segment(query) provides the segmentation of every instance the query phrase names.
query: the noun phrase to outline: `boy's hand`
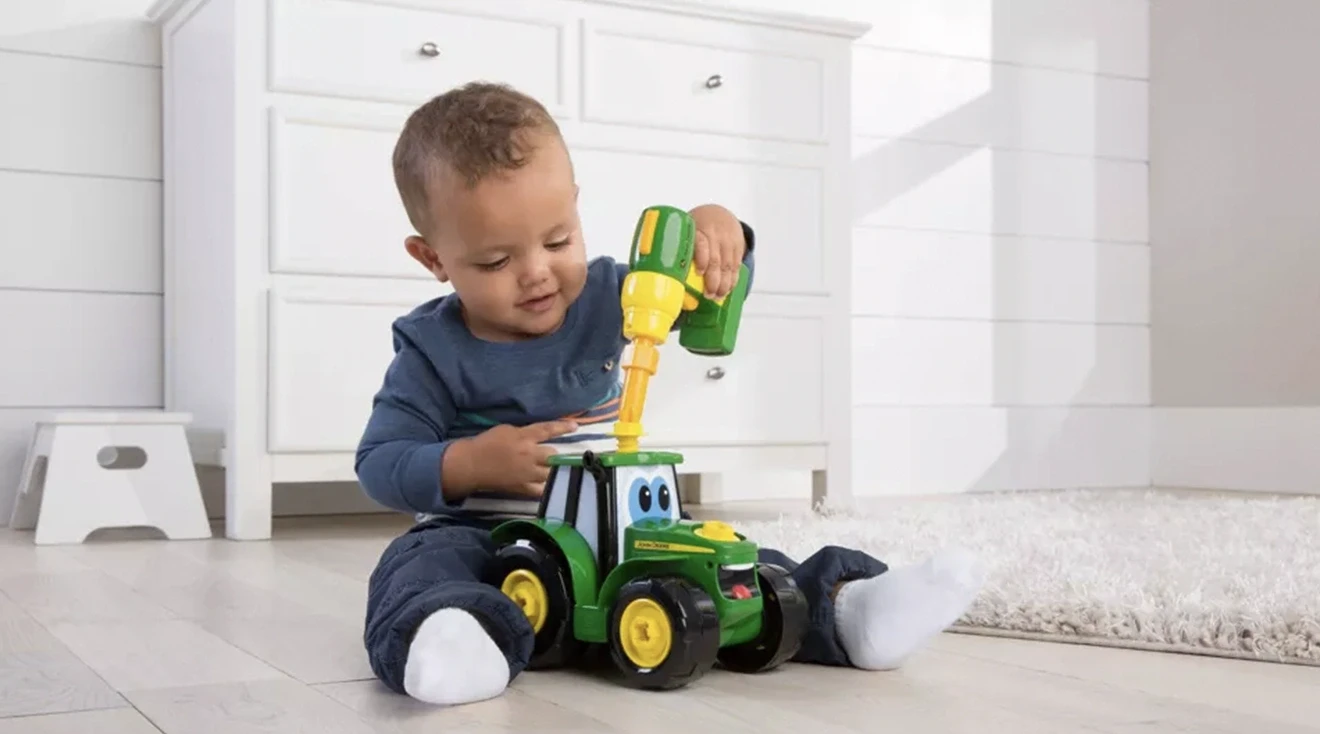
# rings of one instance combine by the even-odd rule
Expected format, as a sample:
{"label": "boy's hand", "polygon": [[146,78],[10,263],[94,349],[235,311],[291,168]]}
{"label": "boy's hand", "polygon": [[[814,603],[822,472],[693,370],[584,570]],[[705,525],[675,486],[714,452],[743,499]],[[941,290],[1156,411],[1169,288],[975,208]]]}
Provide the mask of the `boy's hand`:
{"label": "boy's hand", "polygon": [[[558,452],[542,443],[550,439],[573,432],[578,427],[570,421],[552,421],[525,426],[499,425],[463,442],[458,442],[449,450],[459,449],[458,455],[454,457],[453,477],[445,476],[444,485],[455,490],[454,494],[464,496],[477,489],[501,490],[531,497],[540,497],[549,474],[548,458]],[[451,464],[447,456],[446,465]]]}
{"label": "boy's hand", "polygon": [[713,298],[723,297],[731,291],[736,283],[746,248],[746,242],[740,221],[726,208],[713,204],[704,204],[689,211],[696,226],[694,259],[697,271],[704,277],[707,296]]}

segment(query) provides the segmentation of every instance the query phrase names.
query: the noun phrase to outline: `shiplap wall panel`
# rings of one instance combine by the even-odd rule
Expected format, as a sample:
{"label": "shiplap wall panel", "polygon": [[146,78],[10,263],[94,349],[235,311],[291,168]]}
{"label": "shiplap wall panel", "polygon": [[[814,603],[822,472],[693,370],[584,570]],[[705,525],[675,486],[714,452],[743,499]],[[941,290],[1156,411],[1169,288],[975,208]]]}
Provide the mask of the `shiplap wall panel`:
{"label": "shiplap wall panel", "polygon": [[1150,250],[1145,245],[1100,243],[1086,241],[935,231],[859,228],[854,235],[854,314],[898,317],[1060,322],[1144,325],[1150,322]]}
{"label": "shiplap wall panel", "polygon": [[[994,60],[1035,67],[1061,69],[1116,76],[1147,78],[1149,69],[1148,0],[883,0],[823,0],[820,5],[872,21],[874,27],[861,44],[938,55]],[[791,7],[798,0],[776,0],[782,7]]]}
{"label": "shiplap wall panel", "polygon": [[0,90],[4,90],[4,114],[0,116],[0,169],[159,180],[161,176],[161,93],[159,68],[0,51]]}
{"label": "shiplap wall panel", "polygon": [[1083,156],[1143,160],[1148,157],[1147,140],[1146,85],[1144,81],[968,59],[857,46],[854,52],[854,99],[864,102],[872,95],[889,103],[863,103],[853,108],[856,135],[1039,151]]}
{"label": "shiplap wall panel", "polygon": [[1150,273],[1148,185],[1148,6],[1146,0],[826,0],[874,23],[855,50],[854,415],[858,495],[1149,485]]}
{"label": "shiplap wall panel", "polygon": [[0,361],[0,406],[33,407],[146,407],[162,405],[162,385],[161,296],[150,295],[111,294],[46,291],[0,290],[0,314],[22,316],[0,319],[0,344],[5,345],[6,357]]}
{"label": "shiplap wall panel", "polygon": [[161,187],[160,182],[0,170],[0,200],[6,204],[6,215],[0,219],[0,274],[0,288],[102,291],[160,294],[162,289],[161,210]]}
{"label": "shiplap wall panel", "polygon": [[858,484],[869,495],[935,493],[939,494],[991,490],[1036,490],[1084,487],[1142,487],[1150,484],[1150,416],[1148,408],[1087,407],[1017,408],[959,406],[914,408],[861,406],[854,411],[857,463],[854,470]]}
{"label": "shiplap wall panel", "polygon": [[160,44],[157,30],[145,19],[145,11],[152,0],[3,0],[0,4],[0,50],[5,50],[158,67],[160,63]]}
{"label": "shiplap wall panel", "polygon": [[1147,167],[1142,163],[958,145],[860,138],[855,146],[856,188],[853,196],[858,225],[1141,243],[1148,241]]}
{"label": "shiplap wall panel", "polygon": [[1144,405],[1149,404],[1149,331],[1144,327],[966,320],[922,320],[879,318],[854,318],[854,405],[922,406],[939,405],[1057,406]]}

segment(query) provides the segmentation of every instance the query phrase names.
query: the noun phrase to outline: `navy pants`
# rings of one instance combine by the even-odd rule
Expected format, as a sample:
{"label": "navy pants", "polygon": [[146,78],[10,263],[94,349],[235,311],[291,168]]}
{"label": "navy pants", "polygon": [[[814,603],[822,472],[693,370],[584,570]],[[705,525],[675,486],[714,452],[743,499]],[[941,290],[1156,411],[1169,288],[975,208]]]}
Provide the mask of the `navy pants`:
{"label": "navy pants", "polygon": [[[508,659],[511,680],[526,668],[533,646],[533,629],[521,609],[497,588],[482,581],[486,567],[497,550],[487,527],[463,524],[453,519],[435,519],[419,524],[389,544],[370,578],[364,640],[373,672],[391,689],[404,695],[404,671],[411,638],[424,619],[439,609],[457,607],[467,611],[480,621]],[[780,565],[789,571],[808,600],[810,625],[794,662],[841,666],[850,664],[836,637],[831,593],[837,583],[880,575],[889,569],[884,563],[856,550],[827,545],[800,563],[775,550],[761,549],[760,561]]]}

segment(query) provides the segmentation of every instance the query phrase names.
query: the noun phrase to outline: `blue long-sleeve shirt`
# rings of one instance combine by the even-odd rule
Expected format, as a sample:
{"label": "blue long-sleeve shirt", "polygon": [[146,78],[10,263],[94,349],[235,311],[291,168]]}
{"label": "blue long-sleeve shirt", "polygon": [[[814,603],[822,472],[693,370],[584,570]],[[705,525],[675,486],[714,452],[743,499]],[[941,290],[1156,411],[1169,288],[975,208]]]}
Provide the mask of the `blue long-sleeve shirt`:
{"label": "blue long-sleeve shirt", "polygon": [[[500,424],[524,425],[567,418],[577,422],[580,430],[561,439],[568,442],[607,438],[617,417],[622,384],[620,357],[628,341],[622,335],[621,287],[629,265],[604,256],[590,261],[583,293],[568,309],[562,326],[551,334],[520,342],[498,343],[479,339],[466,328],[456,296],[448,295],[429,301],[393,323],[394,358],[387,370],[357,451],[355,467],[360,483],[370,498],[394,510],[426,514],[447,514],[480,508],[483,499],[499,495],[478,492],[459,505],[446,501],[441,483],[441,463],[451,443]],[[749,272],[754,266],[752,230],[744,224]]]}

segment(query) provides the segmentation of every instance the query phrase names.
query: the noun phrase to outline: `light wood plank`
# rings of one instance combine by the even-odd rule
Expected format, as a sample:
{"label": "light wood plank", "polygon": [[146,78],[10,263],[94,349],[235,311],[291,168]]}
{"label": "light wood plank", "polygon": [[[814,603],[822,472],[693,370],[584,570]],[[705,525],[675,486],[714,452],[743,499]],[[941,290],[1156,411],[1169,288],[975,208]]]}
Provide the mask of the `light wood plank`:
{"label": "light wood plank", "polygon": [[159,734],[159,730],[137,711],[131,708],[33,716],[7,719],[0,719],[0,734]]}
{"label": "light wood plank", "polygon": [[24,617],[0,618],[0,718],[116,707],[125,705],[124,700],[71,651],[33,619]]}
{"label": "light wood plank", "polygon": [[222,732],[226,734],[268,734],[272,732],[304,732],[320,734],[373,734],[374,730],[345,706],[298,682],[284,679],[188,687],[132,692],[129,699],[165,734],[198,734],[202,732]]}
{"label": "light wood plank", "polygon": [[89,570],[63,573],[50,573],[11,575],[0,578],[0,589],[34,618],[44,624],[57,624],[66,622],[125,621],[172,618],[173,613],[136,592],[124,584],[98,571]]}
{"label": "light wood plank", "polygon": [[140,622],[64,623],[50,626],[51,632],[108,683],[120,692],[157,688],[216,685],[228,683],[283,678],[283,674],[252,656],[234,647],[188,620],[157,620]]}
{"label": "light wood plank", "polygon": [[245,618],[213,616],[200,622],[203,627],[220,638],[304,683],[314,684],[372,679],[374,675],[370,667],[365,646],[362,640],[363,605],[358,611],[358,624],[327,615],[309,614],[294,618]]}
{"label": "light wood plank", "polygon": [[[565,701],[549,701],[526,692],[524,687],[515,685],[496,698],[458,707],[444,707],[428,704],[397,694],[375,680],[319,686],[319,690],[350,708],[379,730],[402,734],[430,734],[437,731],[521,734],[531,732],[595,734],[620,730],[617,723],[609,725],[580,711],[581,706],[574,707]],[[574,697],[584,701],[596,699],[580,692]],[[637,717],[635,708],[631,715]]]}

